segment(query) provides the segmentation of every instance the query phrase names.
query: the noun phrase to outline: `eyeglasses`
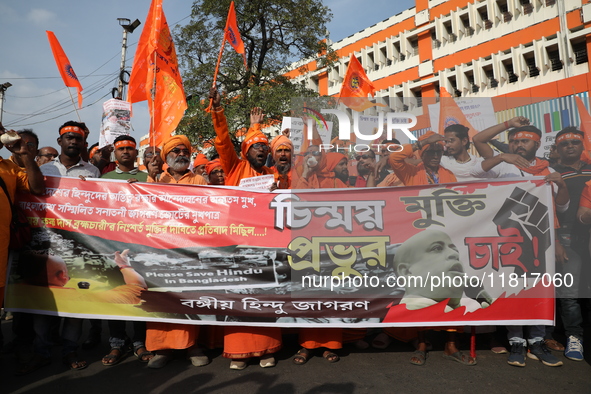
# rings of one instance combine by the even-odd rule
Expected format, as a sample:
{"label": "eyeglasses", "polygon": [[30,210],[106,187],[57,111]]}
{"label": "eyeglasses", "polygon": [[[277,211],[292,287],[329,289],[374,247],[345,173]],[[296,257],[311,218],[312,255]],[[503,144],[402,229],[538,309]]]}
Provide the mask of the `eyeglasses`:
{"label": "eyeglasses", "polygon": [[184,149],[174,148],[170,151],[178,155],[182,153],[183,154],[188,156],[190,153],[190,151],[188,149]]}
{"label": "eyeglasses", "polygon": [[356,156],[356,160],[367,159],[373,158],[373,157],[367,154],[362,154],[364,155],[360,155]]}
{"label": "eyeglasses", "polygon": [[563,147],[565,147],[571,144],[575,146],[579,145],[583,142],[579,140],[567,140],[559,143],[558,146]]}
{"label": "eyeglasses", "polygon": [[54,158],[58,156],[57,154],[47,153],[49,154],[41,154],[37,156],[43,157],[47,157]]}
{"label": "eyeglasses", "polygon": [[263,143],[256,143],[251,146],[251,147],[258,150],[259,149],[263,150],[265,152],[269,150],[269,146]]}
{"label": "eyeglasses", "polygon": [[322,154],[322,152],[318,151],[307,151],[309,152],[305,152],[304,156],[312,155],[315,156],[321,156]]}

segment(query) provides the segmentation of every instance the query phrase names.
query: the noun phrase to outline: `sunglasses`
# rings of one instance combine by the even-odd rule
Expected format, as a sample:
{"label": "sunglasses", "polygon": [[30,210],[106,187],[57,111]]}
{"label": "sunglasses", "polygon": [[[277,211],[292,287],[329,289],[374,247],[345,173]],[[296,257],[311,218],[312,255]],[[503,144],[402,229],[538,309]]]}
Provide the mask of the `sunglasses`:
{"label": "sunglasses", "polygon": [[317,157],[322,155],[322,152],[318,151],[309,151],[304,154],[304,156],[306,156],[310,155],[315,156]]}
{"label": "sunglasses", "polygon": [[267,144],[261,143],[256,143],[251,146],[251,147],[258,150],[260,149],[266,152],[267,151],[269,150],[269,146]]}
{"label": "sunglasses", "polygon": [[170,151],[178,155],[178,154],[182,154],[181,153],[188,156],[190,153],[191,152],[187,149],[184,149],[174,148]]}
{"label": "sunglasses", "polygon": [[54,158],[58,156],[57,154],[53,154],[49,153],[50,154],[41,154],[37,156],[43,157],[47,157]]}
{"label": "sunglasses", "polygon": [[367,159],[373,158],[373,157],[367,154],[362,154],[364,155],[360,155],[356,156],[356,160]]}

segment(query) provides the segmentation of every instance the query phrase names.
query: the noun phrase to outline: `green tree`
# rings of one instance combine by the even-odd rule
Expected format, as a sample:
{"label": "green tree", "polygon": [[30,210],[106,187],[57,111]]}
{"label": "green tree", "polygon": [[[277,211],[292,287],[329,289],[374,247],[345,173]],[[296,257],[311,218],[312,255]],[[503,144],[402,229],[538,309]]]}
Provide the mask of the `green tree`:
{"label": "green tree", "polygon": [[[235,4],[239,30],[245,45],[247,66],[245,70],[242,58],[227,43],[223,56],[217,80],[223,91],[223,103],[231,132],[248,126],[249,112],[252,107],[261,106],[270,119],[280,121],[290,108],[290,100],[295,97],[318,97],[317,93],[282,76],[287,66],[297,59],[316,58],[324,65],[330,65],[336,56],[325,43],[326,23],[332,19],[331,11],[318,0],[237,0]],[[230,0],[198,0],[193,3],[191,22],[175,29],[175,40],[182,71],[185,90],[192,98],[189,102],[189,107],[179,127],[179,131],[187,135],[197,144],[201,145],[215,137],[210,115],[203,110],[210,104],[207,98],[223,36]]]}

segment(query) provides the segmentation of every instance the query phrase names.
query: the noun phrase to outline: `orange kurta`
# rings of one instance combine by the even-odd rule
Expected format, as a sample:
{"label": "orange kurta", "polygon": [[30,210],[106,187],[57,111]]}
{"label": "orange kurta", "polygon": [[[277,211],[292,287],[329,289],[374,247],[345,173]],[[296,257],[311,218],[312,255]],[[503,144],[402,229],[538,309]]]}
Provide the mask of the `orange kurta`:
{"label": "orange kurta", "polygon": [[[226,175],[225,182],[225,186],[238,186],[241,179],[270,174],[273,174],[272,170],[265,166],[263,166],[260,172],[255,171],[246,158],[240,159],[237,154],[231,141],[225,115],[223,109],[211,111],[214,128],[216,132],[215,145],[216,150],[219,155],[222,166]],[[260,124],[255,124],[254,128],[260,128]]]}
{"label": "orange kurta", "polygon": [[[147,322],[146,341],[146,347],[149,351],[153,351],[171,349],[186,349],[196,344],[196,339],[199,333],[199,326],[173,323]],[[177,181],[165,170],[160,177],[160,182],[165,183],[197,185],[206,185],[207,183],[203,177],[189,171]],[[147,182],[153,182],[150,177]]]}
{"label": "orange kurta", "polygon": [[272,354],[280,350],[282,345],[281,336],[281,328],[277,327],[260,327],[226,326],[224,332],[224,346],[223,357],[234,359],[243,359],[253,357],[260,357],[266,354]]}
{"label": "orange kurta", "polygon": [[339,328],[301,328],[299,334],[299,342],[301,347],[308,349],[324,348],[333,349],[341,349],[343,340],[343,329]]}
{"label": "orange kurta", "polygon": [[[389,157],[389,163],[396,175],[406,186],[421,185],[425,185],[429,184],[428,176],[423,164],[414,165],[410,164],[405,161],[406,158],[412,158],[414,155],[411,144],[405,144],[401,151],[391,153]],[[439,179],[439,183],[446,183],[457,182],[455,175],[450,171],[440,166],[438,170]]]}
{"label": "orange kurta", "polygon": [[274,166],[269,169],[273,172],[275,181],[277,183],[278,189],[291,189],[292,179],[292,170],[291,170],[286,174],[280,174],[275,166]]}

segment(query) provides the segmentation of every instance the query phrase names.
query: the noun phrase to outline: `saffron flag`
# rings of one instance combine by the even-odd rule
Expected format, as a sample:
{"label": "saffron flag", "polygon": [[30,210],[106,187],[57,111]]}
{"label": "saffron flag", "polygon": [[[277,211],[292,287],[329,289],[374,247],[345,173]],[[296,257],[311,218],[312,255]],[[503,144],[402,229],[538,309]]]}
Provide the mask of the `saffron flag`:
{"label": "saffron flag", "polygon": [[170,137],[184,115],[187,105],[175,49],[169,27],[162,9],[162,0],[153,0],[137,47],[128,88],[128,101],[132,103],[148,100],[148,104],[151,118],[150,141],[155,146],[160,146],[166,138]]}
{"label": "saffron flag", "polygon": [[374,106],[380,106],[384,107],[387,105],[371,102],[367,97],[368,93],[373,96],[375,92],[375,88],[372,82],[367,76],[361,65],[355,56],[352,53],[350,60],[340,93],[340,100],[349,108],[359,112],[363,111]]}
{"label": "saffron flag", "polygon": [[455,124],[460,124],[469,128],[469,137],[472,138],[479,132],[471,125],[451,95],[441,86],[440,93],[440,105],[439,126],[438,130],[439,134],[443,134],[446,127]]}
{"label": "saffron flag", "polygon": [[46,31],[52,52],[57,66],[64,83],[68,87],[73,87],[77,88],[78,98],[78,105],[80,109],[82,106],[82,95],[81,93],[83,89],[72,67],[70,62],[56,37],[54,33],[50,31]]}
{"label": "saffron flag", "polygon": [[230,5],[229,11],[224,32],[224,39],[234,48],[236,52],[242,55],[245,67],[247,67],[244,44],[241,37],[237,24],[235,8],[233,0]]}
{"label": "saffron flag", "polygon": [[580,124],[579,129],[584,132],[585,136],[583,141],[584,145],[584,150],[581,156],[581,160],[591,164],[591,153],[590,155],[591,147],[591,116],[588,112],[585,105],[580,97],[576,96],[575,98],[580,119]]}

